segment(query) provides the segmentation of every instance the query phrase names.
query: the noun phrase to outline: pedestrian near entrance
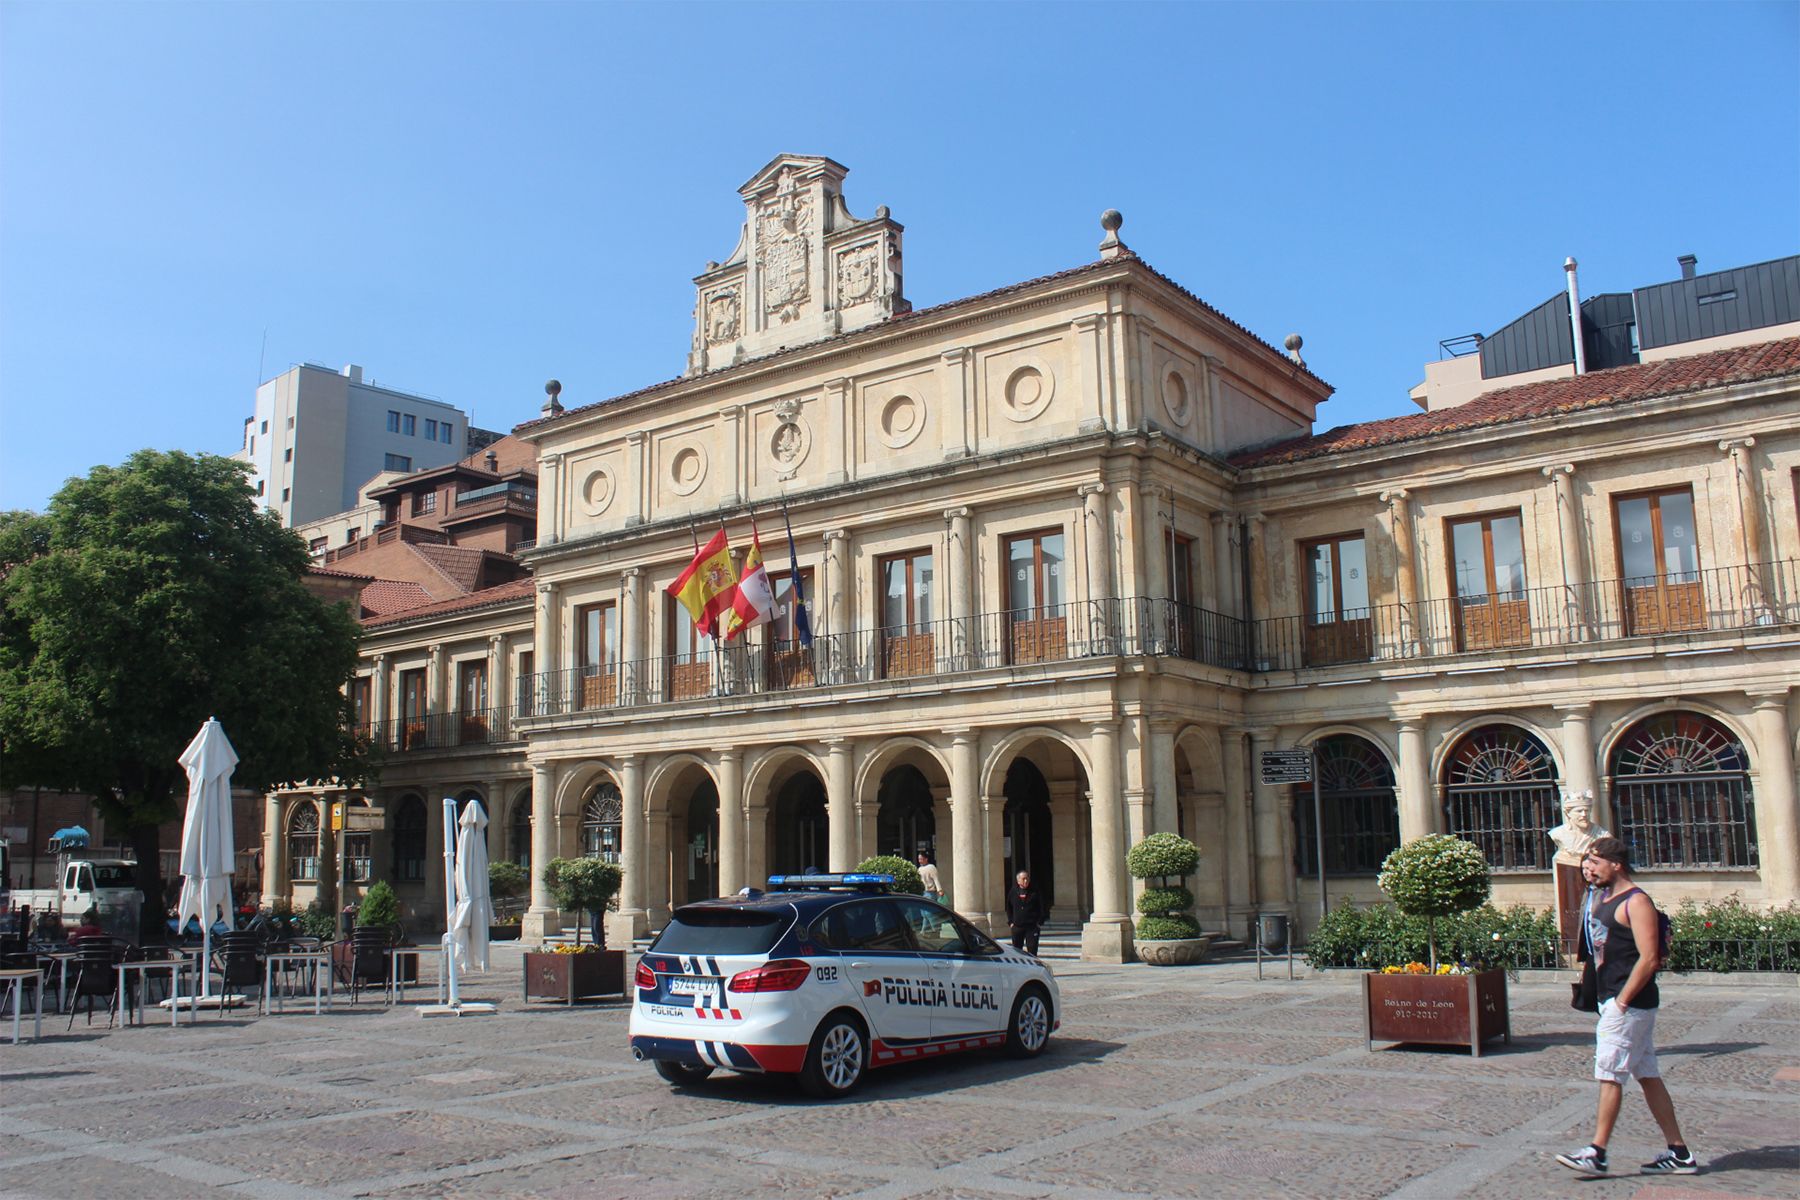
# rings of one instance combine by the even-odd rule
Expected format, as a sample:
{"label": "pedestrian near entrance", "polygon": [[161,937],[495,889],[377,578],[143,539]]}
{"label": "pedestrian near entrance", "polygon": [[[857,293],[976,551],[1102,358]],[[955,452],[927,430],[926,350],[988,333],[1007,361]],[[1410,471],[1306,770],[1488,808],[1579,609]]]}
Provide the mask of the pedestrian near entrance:
{"label": "pedestrian near entrance", "polygon": [[1040,929],[1048,914],[1047,907],[1041,894],[1032,882],[1028,872],[1021,871],[1016,874],[1014,886],[1007,893],[1006,910],[1014,948],[1035,956],[1038,952]]}
{"label": "pedestrian near entrance", "polygon": [[1630,1078],[1637,1077],[1648,1107],[1667,1141],[1667,1150],[1639,1170],[1645,1174],[1695,1174],[1699,1168],[1680,1131],[1672,1100],[1661,1078],[1654,1045],[1654,1027],[1660,999],[1655,977],[1662,964],[1663,940],[1660,915],[1648,895],[1631,880],[1628,848],[1619,838],[1602,837],[1587,850],[1581,867],[1595,887],[1588,932],[1595,958],[1599,1017],[1596,1033],[1595,1074],[1600,1090],[1594,1139],[1586,1149],[1556,1156],[1559,1163],[1587,1177],[1609,1175],[1607,1146],[1620,1110],[1624,1086]]}
{"label": "pedestrian near entrance", "polygon": [[938,903],[945,898],[938,870],[926,852],[921,851],[916,855],[916,860],[925,898]]}

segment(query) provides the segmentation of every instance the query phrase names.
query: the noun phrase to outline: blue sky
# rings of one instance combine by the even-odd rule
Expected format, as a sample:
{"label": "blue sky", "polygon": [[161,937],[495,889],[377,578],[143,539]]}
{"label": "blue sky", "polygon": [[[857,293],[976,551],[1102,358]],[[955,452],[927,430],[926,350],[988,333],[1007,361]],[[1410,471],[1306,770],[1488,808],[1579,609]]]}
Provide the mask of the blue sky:
{"label": "blue sky", "polygon": [[680,374],[691,329],[692,275],[732,250],[742,209],[734,189],[777,152],[825,154],[851,168],[845,195],[857,216],[885,203],[906,227],[906,294],[920,308],[1091,260],[1105,207],[1124,211],[1123,238],[1145,259],[1271,342],[1301,331],[1309,364],[1339,390],[1320,412],[1320,428],[1413,410],[1406,396],[1442,337],[1494,329],[1560,289],[1565,255],[1580,259],[1585,293],[1675,278],[1677,254],[1695,252],[1706,271],[1800,251],[1800,5],[1145,5],[48,4],[0,2],[0,508],[41,508],[63,480],[146,446],[234,451],[258,381],[301,361],[361,364],[376,382],[445,399],[497,429],[535,416],[549,376],[579,405]]}

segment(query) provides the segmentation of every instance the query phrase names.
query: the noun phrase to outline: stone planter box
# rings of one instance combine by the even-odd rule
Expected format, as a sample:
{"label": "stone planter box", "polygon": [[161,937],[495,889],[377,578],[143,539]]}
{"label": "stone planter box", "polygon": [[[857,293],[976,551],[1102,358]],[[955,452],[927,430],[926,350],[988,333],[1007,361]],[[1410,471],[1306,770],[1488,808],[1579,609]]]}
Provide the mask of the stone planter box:
{"label": "stone planter box", "polygon": [[601,950],[570,954],[528,952],[524,957],[524,996],[527,1001],[535,999],[557,1000],[570,1005],[579,999],[625,994],[625,952],[621,950]]}
{"label": "stone planter box", "polygon": [[1138,958],[1146,964],[1162,966],[1195,964],[1204,960],[1212,939],[1209,935],[1194,938],[1178,939],[1139,940],[1134,943]]}
{"label": "stone planter box", "polygon": [[1471,974],[1442,976],[1368,973],[1363,976],[1364,1030],[1371,1052],[1376,1042],[1468,1046],[1473,1057],[1480,1057],[1483,1044],[1498,1037],[1511,1044],[1505,973],[1498,969]]}

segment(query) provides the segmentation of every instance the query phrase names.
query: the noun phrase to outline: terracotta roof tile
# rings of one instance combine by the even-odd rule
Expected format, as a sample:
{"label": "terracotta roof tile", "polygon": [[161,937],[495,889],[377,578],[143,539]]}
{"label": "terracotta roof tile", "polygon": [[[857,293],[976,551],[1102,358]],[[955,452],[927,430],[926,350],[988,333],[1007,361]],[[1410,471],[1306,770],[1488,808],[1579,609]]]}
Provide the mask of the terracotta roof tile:
{"label": "terracotta roof tile", "polygon": [[410,550],[424,559],[464,592],[473,591],[479,581],[485,552],[474,548],[428,543],[410,543]]}
{"label": "terracotta roof tile", "polygon": [[[362,620],[363,626],[371,628],[429,616],[437,616],[502,604],[528,598],[534,594],[535,582],[530,577],[502,584],[450,600],[431,602],[428,597],[415,606],[373,613]],[[365,607],[368,607],[367,594],[369,589],[365,589]]]}
{"label": "terracotta roof tile", "polygon": [[367,574],[314,565],[309,568],[309,573],[320,576],[335,578],[368,580],[373,580],[377,577]]}
{"label": "terracotta roof tile", "polygon": [[361,605],[366,612],[379,616],[388,615],[431,603],[431,596],[423,587],[415,583],[392,580],[377,580],[361,590]]}
{"label": "terracotta roof tile", "polygon": [[[947,315],[958,308],[980,304],[1047,284],[1112,272],[1127,263],[1180,293],[1184,297],[1291,365],[1285,353],[1134,255],[1117,259],[1099,260],[948,302],[895,316],[871,326],[766,354],[700,375],[679,377],[568,410],[559,417],[539,417],[514,426],[514,433],[616,403],[645,396],[701,380],[712,381],[738,371],[825,346],[848,344],[891,333],[926,319]],[[1329,389],[1329,385],[1304,366],[1297,370]]]}
{"label": "terracotta roof tile", "polygon": [[1228,460],[1234,466],[1248,468],[1300,461],[1410,441],[1468,429],[1593,408],[1800,373],[1800,338],[1792,338],[1522,385],[1487,393],[1461,406],[1335,428],[1322,433],[1236,454]]}

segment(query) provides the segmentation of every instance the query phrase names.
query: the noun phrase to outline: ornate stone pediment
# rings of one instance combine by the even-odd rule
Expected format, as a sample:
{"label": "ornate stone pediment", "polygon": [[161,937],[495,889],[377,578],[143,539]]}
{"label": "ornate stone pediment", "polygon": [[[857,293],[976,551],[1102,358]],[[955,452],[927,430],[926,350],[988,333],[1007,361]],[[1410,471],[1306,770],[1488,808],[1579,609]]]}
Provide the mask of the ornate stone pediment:
{"label": "ornate stone pediment", "polygon": [[872,218],[860,220],[850,214],[840,191],[847,168],[824,157],[778,155],[739,189],[747,210],[738,245],[725,263],[710,263],[696,280],[695,330],[686,374],[691,375],[859,328],[911,310],[902,293],[901,240],[903,229],[882,206]]}

